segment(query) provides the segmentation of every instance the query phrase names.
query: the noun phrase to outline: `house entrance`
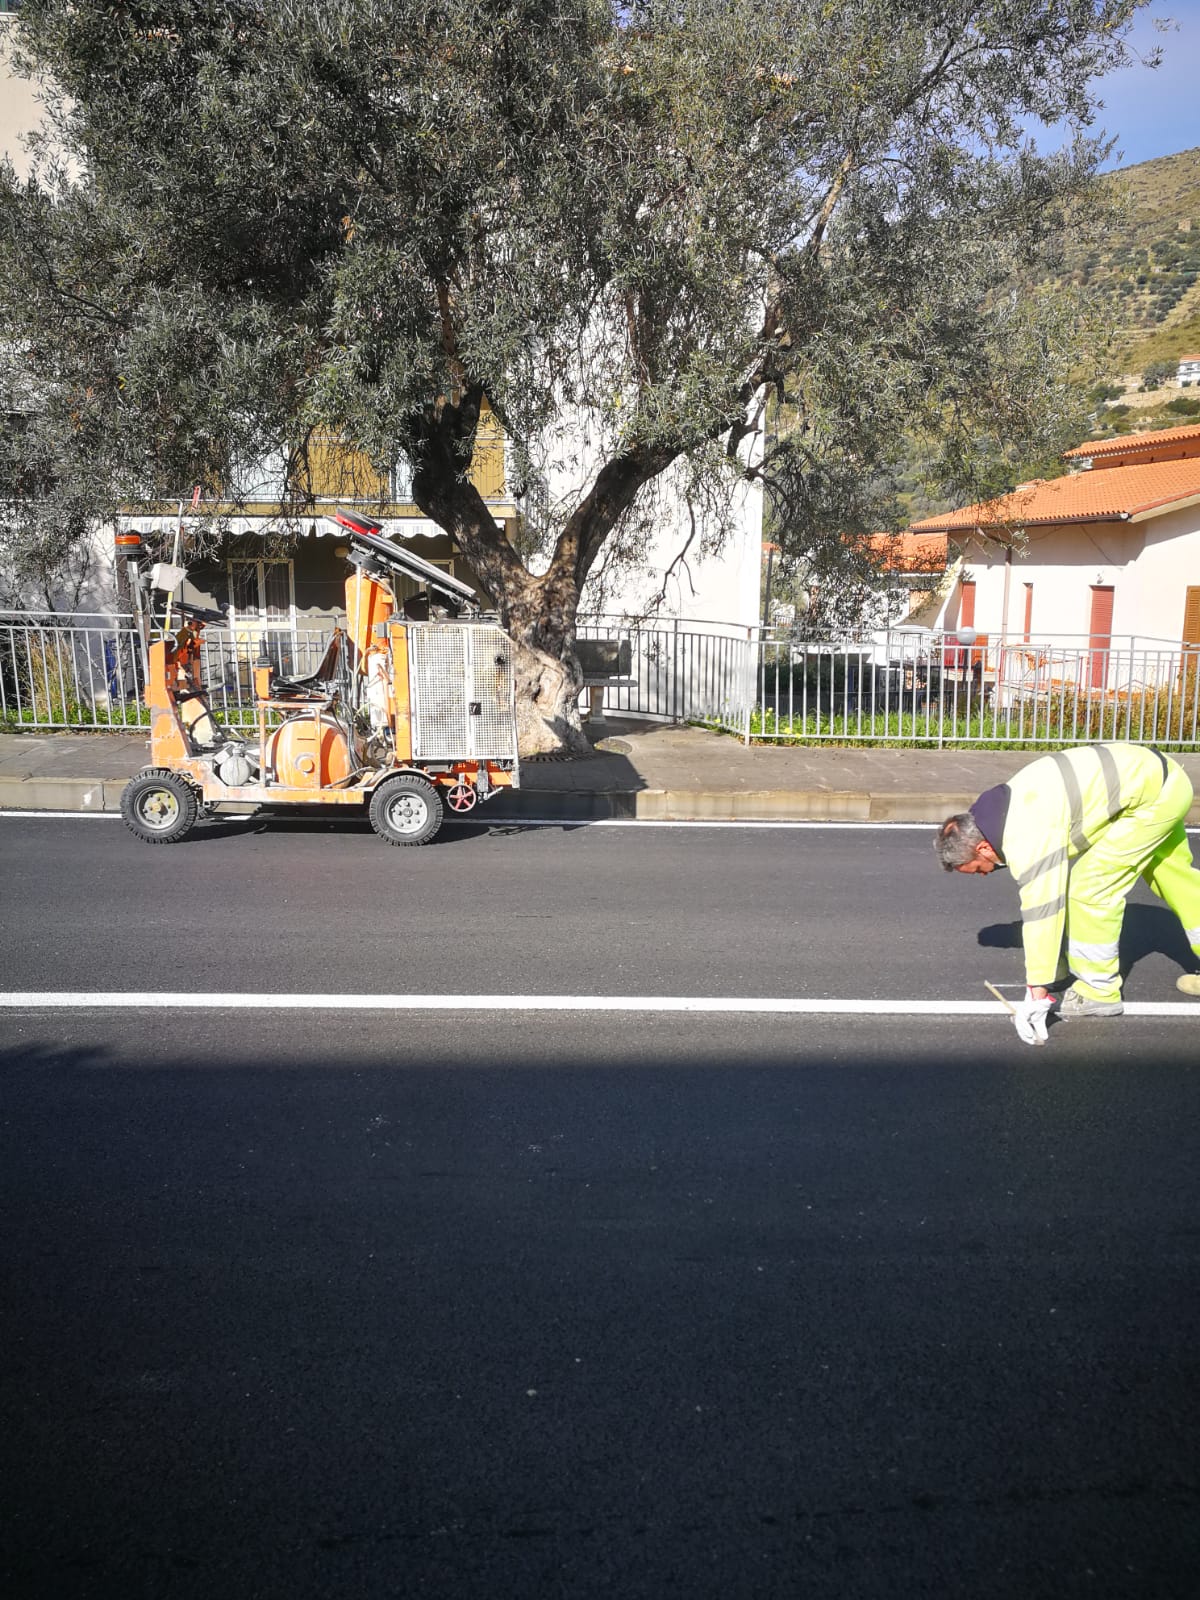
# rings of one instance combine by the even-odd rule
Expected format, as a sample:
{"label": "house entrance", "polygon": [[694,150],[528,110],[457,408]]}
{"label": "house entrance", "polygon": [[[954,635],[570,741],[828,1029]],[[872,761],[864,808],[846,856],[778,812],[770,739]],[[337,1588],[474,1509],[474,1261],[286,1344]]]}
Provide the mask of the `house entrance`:
{"label": "house entrance", "polygon": [[1200,585],[1186,588],[1182,641],[1184,649],[1181,687],[1185,693],[1194,694],[1200,672]]}

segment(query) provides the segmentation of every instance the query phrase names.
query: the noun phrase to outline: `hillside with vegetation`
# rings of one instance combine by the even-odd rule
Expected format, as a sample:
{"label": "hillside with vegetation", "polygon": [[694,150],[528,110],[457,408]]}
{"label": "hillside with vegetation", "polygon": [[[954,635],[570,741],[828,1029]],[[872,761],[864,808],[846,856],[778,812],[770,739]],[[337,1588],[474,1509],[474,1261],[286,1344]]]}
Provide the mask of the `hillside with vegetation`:
{"label": "hillside with vegetation", "polygon": [[1200,148],[1126,168],[1105,178],[1102,185],[1115,206],[1099,244],[1064,245],[1064,280],[1086,291],[1110,331],[1103,378],[1090,389],[1095,437],[1196,423],[1200,416],[1200,385],[1180,383],[1176,375],[1181,356],[1200,354]]}
{"label": "hillside with vegetation", "polygon": [[[1200,423],[1200,384],[1180,385],[1176,375],[1181,356],[1200,355],[1200,151],[1199,147],[1106,174],[1099,182],[1106,213],[1098,238],[1069,237],[1062,241],[1058,273],[1044,287],[1083,290],[1105,335],[1099,368],[1081,380],[1080,430],[1066,442]],[[907,522],[950,508],[931,488],[920,447],[915,445],[899,482],[899,501]],[[1026,477],[1053,476],[1060,468],[1055,460],[1027,463]]]}
{"label": "hillside with vegetation", "polygon": [[1138,378],[1155,362],[1176,362],[1184,353],[1200,353],[1200,148],[1144,163],[1106,176],[1101,185],[1118,207],[1105,228],[1102,243],[1073,248],[1068,240],[1064,252],[1064,266],[1072,282],[1086,289],[1112,326],[1110,374],[1114,382]]}

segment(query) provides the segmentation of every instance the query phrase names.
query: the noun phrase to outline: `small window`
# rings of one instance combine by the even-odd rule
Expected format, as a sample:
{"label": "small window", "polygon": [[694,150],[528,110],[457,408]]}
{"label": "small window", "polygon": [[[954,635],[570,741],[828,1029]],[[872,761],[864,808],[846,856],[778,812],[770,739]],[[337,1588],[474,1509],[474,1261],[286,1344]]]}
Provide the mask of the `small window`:
{"label": "small window", "polygon": [[254,624],[271,629],[294,627],[294,603],[293,562],[283,559],[230,558],[230,597],[236,625]]}
{"label": "small window", "polygon": [[392,503],[412,503],[412,465],[406,458],[400,458],[391,469],[390,496]]}

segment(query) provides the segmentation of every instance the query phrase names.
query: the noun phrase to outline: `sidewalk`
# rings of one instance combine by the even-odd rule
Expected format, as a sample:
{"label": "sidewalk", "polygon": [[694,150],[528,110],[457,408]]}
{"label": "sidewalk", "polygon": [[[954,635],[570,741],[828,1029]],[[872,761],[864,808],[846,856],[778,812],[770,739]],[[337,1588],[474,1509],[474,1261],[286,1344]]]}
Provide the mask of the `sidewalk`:
{"label": "sidewalk", "polygon": [[[599,741],[591,757],[574,760],[529,760],[522,764],[520,793],[495,797],[478,815],[492,821],[525,817],[576,820],[615,817],[664,820],[828,820],[932,823],[968,806],[978,794],[1036,757],[1036,752],[765,746],[746,747],[734,738],[695,728],[610,719],[591,733]],[[150,761],[145,736],[116,733],[34,735],[0,734],[0,810],[117,811],[125,781]],[[1178,757],[1200,794],[1200,753]],[[1189,814],[1189,823],[1200,827],[1200,799]]]}

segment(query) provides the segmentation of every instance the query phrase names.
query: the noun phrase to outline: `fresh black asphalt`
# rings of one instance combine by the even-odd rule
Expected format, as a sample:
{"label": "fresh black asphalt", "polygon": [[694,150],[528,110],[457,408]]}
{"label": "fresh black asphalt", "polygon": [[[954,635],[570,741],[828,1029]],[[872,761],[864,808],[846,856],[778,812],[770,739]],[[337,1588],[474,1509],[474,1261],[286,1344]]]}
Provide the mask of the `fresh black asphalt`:
{"label": "fresh black asphalt", "polygon": [[[474,1013],[58,1012],[34,1008],[1,1013],[0,1206],[5,1235],[0,1313],[0,1592],[21,1597],[409,1597],[1190,1596],[1200,1545],[1197,1056],[1192,1019],[1056,1026],[1046,1051],[1021,1048],[1002,1019]],[[975,999],[1019,975],[1011,884],[946,879],[921,832],[462,831],[421,852],[392,851],[353,827],[236,824],[171,850],[138,846],[117,822],[0,822],[4,988],[835,995]],[[1131,996],[1173,1000],[1178,948],[1165,913],[1140,897],[1127,922]]]}
{"label": "fresh black asphalt", "polygon": [[[984,985],[1021,979],[1015,891],[1003,874],[984,880],[945,874],[934,863],[929,829],[797,830],[630,828],[447,828],[434,844],[416,850],[387,847],[358,819],[210,823],[176,846],[141,845],[116,819],[0,821],[0,849],[8,914],[4,988],[463,993],[583,993],[989,1000]],[[1189,956],[1177,919],[1141,890],[1126,922],[1131,998],[1177,1000],[1173,978]]]}

